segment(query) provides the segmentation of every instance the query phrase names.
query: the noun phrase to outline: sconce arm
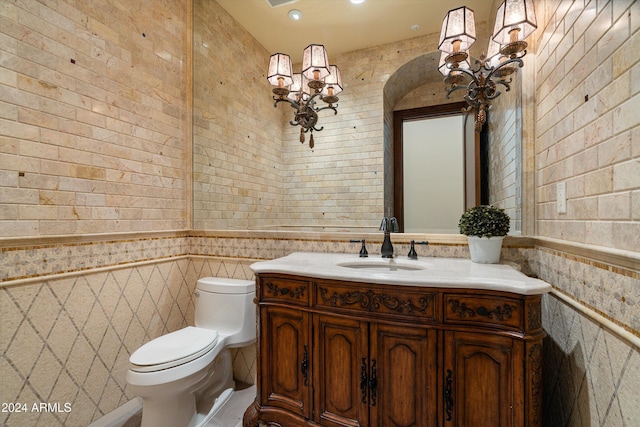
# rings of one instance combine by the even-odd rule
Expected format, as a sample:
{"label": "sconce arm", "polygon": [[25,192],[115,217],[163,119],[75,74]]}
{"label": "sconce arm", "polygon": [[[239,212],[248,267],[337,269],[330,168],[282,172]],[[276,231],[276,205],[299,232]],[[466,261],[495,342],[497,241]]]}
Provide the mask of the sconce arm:
{"label": "sconce arm", "polygon": [[300,104],[287,98],[281,97],[276,97],[274,96],[273,98],[275,102],[274,103],[274,107],[277,108],[277,104],[281,102],[286,102],[288,103],[299,112],[300,110]]}
{"label": "sconce arm", "polygon": [[447,89],[447,91],[446,98],[449,99],[450,94],[458,90],[467,90],[469,86],[465,85],[458,85]]}
{"label": "sconce arm", "polygon": [[487,74],[487,79],[491,79],[495,73],[502,69],[504,67],[510,64],[515,63],[517,64],[519,68],[521,68],[525,65],[520,56],[517,58],[513,58],[506,61],[491,69],[489,69],[490,71],[488,75]]}
{"label": "sconce arm", "polygon": [[337,109],[338,105],[332,106],[334,105],[329,105],[324,107],[318,108],[320,107],[315,107],[315,111],[318,112],[323,110],[330,109],[334,111],[334,115],[337,115]]}
{"label": "sconce arm", "polygon": [[[499,84],[500,84],[504,86],[506,88],[505,91],[510,91],[510,83],[512,83],[512,78],[511,79],[510,77],[508,81],[504,80],[499,80],[494,83]],[[492,99],[498,96],[501,93],[498,91],[496,91],[496,95],[489,99]]]}
{"label": "sconce arm", "polygon": [[451,72],[455,71],[464,73],[471,77],[471,78],[477,85],[479,82],[476,76],[477,70],[475,73],[473,70],[461,68],[451,68],[450,71]]}

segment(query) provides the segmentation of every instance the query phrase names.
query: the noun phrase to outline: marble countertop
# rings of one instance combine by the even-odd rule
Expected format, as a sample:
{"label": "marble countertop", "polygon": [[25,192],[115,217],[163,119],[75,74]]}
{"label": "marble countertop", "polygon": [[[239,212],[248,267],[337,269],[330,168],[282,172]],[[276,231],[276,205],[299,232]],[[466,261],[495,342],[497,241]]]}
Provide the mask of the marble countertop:
{"label": "marble countertop", "polygon": [[363,282],[379,284],[488,290],[509,292],[525,295],[545,294],[551,290],[551,285],[541,280],[526,276],[511,265],[505,264],[483,264],[473,263],[470,259],[452,258],[421,257],[417,260],[411,260],[405,257],[385,259],[376,254],[362,259],[356,254],[300,252],[276,259],[253,263],[250,268],[257,274],[264,273],[290,274],[318,278]]}

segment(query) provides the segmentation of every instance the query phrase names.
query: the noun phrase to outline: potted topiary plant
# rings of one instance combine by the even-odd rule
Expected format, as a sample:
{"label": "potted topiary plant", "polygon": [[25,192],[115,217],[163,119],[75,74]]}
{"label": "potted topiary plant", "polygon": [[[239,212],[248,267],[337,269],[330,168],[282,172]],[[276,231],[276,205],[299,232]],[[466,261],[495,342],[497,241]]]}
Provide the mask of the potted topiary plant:
{"label": "potted topiary plant", "polygon": [[510,228],[510,218],[506,212],[502,209],[494,206],[476,206],[465,211],[458,222],[460,233],[467,236],[468,240],[471,258],[473,262],[482,263],[495,263],[499,262],[502,243]]}

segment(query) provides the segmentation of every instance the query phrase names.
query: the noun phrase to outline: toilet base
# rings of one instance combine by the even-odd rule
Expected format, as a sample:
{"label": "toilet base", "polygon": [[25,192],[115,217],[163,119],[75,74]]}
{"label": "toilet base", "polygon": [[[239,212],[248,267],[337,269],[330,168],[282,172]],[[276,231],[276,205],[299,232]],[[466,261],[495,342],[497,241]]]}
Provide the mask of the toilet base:
{"label": "toilet base", "polygon": [[162,386],[162,391],[154,390],[150,393],[147,387],[136,387],[135,391],[143,400],[141,427],[201,427],[209,421],[230,398],[235,388],[235,383],[233,379],[231,354],[228,349],[223,349],[207,368],[188,377]]}
{"label": "toilet base", "polygon": [[234,387],[226,389],[217,397],[208,414],[204,415],[200,413],[196,413],[188,427],[202,427],[208,423],[231,397],[234,392]]}
{"label": "toilet base", "polygon": [[212,364],[209,370],[209,374],[202,383],[208,385],[201,389],[195,394],[196,408],[196,413],[188,427],[200,427],[207,423],[230,398],[235,388],[235,383],[233,379],[232,366],[232,357],[229,349],[224,349],[218,356]]}

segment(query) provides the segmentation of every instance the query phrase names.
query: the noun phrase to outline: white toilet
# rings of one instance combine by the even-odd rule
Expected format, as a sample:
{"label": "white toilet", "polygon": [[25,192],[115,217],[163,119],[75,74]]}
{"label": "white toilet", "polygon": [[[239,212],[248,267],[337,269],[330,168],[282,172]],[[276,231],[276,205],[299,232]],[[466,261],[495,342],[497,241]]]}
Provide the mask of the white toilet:
{"label": "white toilet", "polygon": [[256,340],[256,318],[253,300],[255,295],[255,281],[208,277],[197,280],[195,311],[195,327],[190,326],[157,338],[145,344],[130,356],[130,368],[125,377],[131,391],[143,400],[142,427],[200,427],[209,421],[232,394],[234,387],[231,356],[229,348],[246,346]]}

